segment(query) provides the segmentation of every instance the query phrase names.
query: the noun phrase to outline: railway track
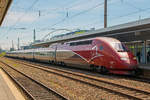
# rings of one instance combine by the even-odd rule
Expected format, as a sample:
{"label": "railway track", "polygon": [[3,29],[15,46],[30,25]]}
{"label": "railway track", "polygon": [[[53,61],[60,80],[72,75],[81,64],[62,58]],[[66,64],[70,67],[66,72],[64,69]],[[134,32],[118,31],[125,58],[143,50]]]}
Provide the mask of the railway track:
{"label": "railway track", "polygon": [[68,100],[67,98],[54,90],[49,88],[40,82],[35,80],[29,76],[17,70],[11,66],[7,64],[2,61],[0,61],[0,63],[2,63],[5,67],[6,65],[7,69],[2,68],[6,74],[10,76],[8,77],[11,77],[12,80],[16,82],[14,83],[18,83],[17,84],[25,93],[30,100]]}
{"label": "railway track", "polygon": [[57,75],[77,81],[82,83],[87,84],[94,87],[106,90],[107,91],[111,92],[115,94],[117,94],[121,96],[125,97],[129,99],[137,100],[141,100],[145,99],[146,100],[150,99],[150,92],[141,90],[134,88],[130,88],[132,87],[125,86],[110,82],[93,78],[90,76],[85,75],[77,73],[73,73],[69,71],[67,71],[60,69],[53,68],[44,66],[45,65],[37,64],[29,63],[22,61],[24,62],[18,62],[20,61],[12,60],[15,61],[17,63],[24,64],[24,65],[40,69],[49,73],[57,74]]}
{"label": "railway track", "polygon": [[[147,78],[143,76],[118,76],[118,75],[116,76],[116,75],[112,75],[113,77],[115,77],[115,78],[123,78],[123,79],[131,80],[132,81],[144,82],[149,84],[150,83],[150,78]],[[49,64],[45,64],[41,62],[41,63],[33,62],[33,61],[25,61],[25,60],[21,60],[21,61],[26,62],[31,64],[34,64],[38,66],[45,67],[49,68]],[[51,69],[57,70],[65,72],[67,71],[62,69],[60,70],[60,68],[59,69],[58,68],[55,68],[56,65],[53,66],[53,67],[51,67]],[[90,72],[91,75],[93,75],[93,73],[91,73],[91,71],[88,70],[88,71],[86,70],[87,72]],[[69,73],[73,73],[68,71]],[[109,74],[104,76],[108,76]],[[21,59],[18,59],[16,61]],[[83,69],[80,69],[80,70],[83,70]],[[13,59],[14,60],[14,59]],[[85,71],[85,70],[84,70]],[[102,76],[103,76],[103,75]]]}

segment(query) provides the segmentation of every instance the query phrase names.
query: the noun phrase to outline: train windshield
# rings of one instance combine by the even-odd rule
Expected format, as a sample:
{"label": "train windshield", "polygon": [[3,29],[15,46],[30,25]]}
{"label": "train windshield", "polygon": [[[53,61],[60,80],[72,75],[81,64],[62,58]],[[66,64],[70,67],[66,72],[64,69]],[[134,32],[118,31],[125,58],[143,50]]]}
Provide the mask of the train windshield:
{"label": "train windshield", "polygon": [[113,47],[119,52],[128,52],[129,51],[123,43],[113,43]]}

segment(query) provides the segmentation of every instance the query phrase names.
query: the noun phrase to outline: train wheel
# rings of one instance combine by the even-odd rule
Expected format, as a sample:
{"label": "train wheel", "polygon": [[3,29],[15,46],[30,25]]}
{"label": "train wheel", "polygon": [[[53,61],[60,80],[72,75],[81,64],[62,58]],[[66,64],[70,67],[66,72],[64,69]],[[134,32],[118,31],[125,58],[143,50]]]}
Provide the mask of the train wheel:
{"label": "train wheel", "polygon": [[49,62],[48,60],[49,64],[52,64],[52,61],[49,60]]}
{"label": "train wheel", "polygon": [[60,65],[65,66],[65,63],[63,62],[60,63],[62,64]]}
{"label": "train wheel", "polygon": [[97,66],[96,69],[97,72],[101,72],[101,70],[102,66]]}
{"label": "train wheel", "polygon": [[90,65],[91,72],[92,71],[96,71],[96,66],[94,65]]}
{"label": "train wheel", "polygon": [[50,63],[54,65],[56,63],[54,61],[50,61],[52,62]]}
{"label": "train wheel", "polygon": [[106,67],[102,66],[101,65],[100,72],[104,74],[107,73],[108,73],[108,71]]}

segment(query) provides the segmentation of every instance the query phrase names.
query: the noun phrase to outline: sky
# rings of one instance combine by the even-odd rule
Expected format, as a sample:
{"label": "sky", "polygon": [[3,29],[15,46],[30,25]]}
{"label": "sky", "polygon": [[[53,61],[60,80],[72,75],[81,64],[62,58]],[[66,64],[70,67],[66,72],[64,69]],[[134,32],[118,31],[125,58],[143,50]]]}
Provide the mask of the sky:
{"label": "sky", "polygon": [[[88,30],[93,29],[91,28],[99,29],[104,27],[104,0],[13,0],[13,1],[9,10],[0,29],[0,48],[9,50],[12,46],[12,39],[14,44],[15,48],[17,48],[17,40],[19,37],[20,41],[20,46],[27,45],[32,42],[33,42],[33,31],[35,28],[36,35],[36,39],[39,40],[43,39],[48,33],[54,33],[49,36],[53,36],[57,34],[61,34],[65,33],[79,29]],[[125,23],[142,19],[146,18],[150,18],[150,0],[108,0],[108,27]]]}

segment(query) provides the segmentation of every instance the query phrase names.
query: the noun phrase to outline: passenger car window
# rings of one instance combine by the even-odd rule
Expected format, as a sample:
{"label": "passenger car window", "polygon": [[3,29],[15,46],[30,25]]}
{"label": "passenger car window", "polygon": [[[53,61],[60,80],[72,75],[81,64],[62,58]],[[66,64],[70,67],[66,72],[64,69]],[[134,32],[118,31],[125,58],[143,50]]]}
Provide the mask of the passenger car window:
{"label": "passenger car window", "polygon": [[88,40],[84,41],[74,42],[70,43],[70,46],[74,46],[83,45],[88,45],[92,44],[92,40]]}

